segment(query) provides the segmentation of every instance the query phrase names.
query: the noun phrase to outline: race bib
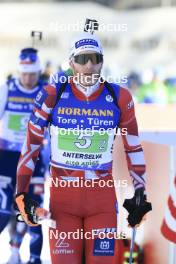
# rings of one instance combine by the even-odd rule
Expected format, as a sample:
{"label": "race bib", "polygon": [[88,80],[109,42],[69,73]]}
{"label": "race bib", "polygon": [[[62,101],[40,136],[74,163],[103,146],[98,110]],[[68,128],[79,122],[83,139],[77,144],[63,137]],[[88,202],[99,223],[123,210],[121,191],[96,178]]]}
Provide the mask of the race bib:
{"label": "race bib", "polygon": [[81,169],[93,169],[91,170],[100,169],[109,169],[112,165],[112,147],[114,136],[113,134],[110,135],[105,131],[102,133],[98,131],[93,131],[89,133],[84,131],[79,131],[65,130],[59,129],[57,135],[52,135],[51,140],[51,152],[52,160],[57,166]]}
{"label": "race bib", "polygon": [[11,114],[9,116],[8,125],[8,129],[18,132],[22,132],[26,130],[27,124],[29,117],[25,115]]}

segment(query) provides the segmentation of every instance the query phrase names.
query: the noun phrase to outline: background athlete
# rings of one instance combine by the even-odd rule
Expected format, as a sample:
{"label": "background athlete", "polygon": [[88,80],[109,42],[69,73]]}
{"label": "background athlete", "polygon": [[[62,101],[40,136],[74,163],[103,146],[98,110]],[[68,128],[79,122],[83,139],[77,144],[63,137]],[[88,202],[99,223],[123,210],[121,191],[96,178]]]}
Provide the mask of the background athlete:
{"label": "background athlete", "polygon": [[[19,77],[17,78],[10,77],[6,83],[0,87],[0,153],[0,232],[2,232],[7,225],[12,214],[13,200],[13,196],[15,191],[16,179],[16,174],[17,164],[20,156],[22,145],[24,141],[26,133],[26,126],[30,116],[33,106],[33,100],[46,83],[45,83],[40,79],[41,67],[39,58],[37,54],[37,50],[33,48],[25,48],[20,53],[18,61],[18,65]],[[18,223],[13,223],[11,230],[11,255],[8,264],[18,264],[22,262],[19,254],[19,249],[24,235],[26,231],[26,224],[16,222]],[[40,154],[34,173],[29,191],[33,198],[41,204],[43,200],[43,189],[45,166]],[[30,261],[27,263],[41,263],[40,258],[43,240],[41,226],[28,230],[31,234],[30,251]],[[29,162],[27,166],[31,168],[33,165]]]}

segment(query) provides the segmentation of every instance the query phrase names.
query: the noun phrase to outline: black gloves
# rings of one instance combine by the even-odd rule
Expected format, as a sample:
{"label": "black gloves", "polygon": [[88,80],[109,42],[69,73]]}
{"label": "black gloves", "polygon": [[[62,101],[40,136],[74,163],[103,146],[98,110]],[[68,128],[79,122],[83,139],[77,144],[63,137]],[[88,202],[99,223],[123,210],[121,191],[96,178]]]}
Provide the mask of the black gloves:
{"label": "black gloves", "polygon": [[147,199],[145,194],[144,193],[144,188],[140,188],[136,190],[133,198],[129,199],[125,199],[123,206],[128,212],[129,214],[127,219],[130,226],[133,227],[140,224],[143,218],[146,213],[152,210],[152,208],[151,203],[147,202]]}
{"label": "black gloves", "polygon": [[20,213],[25,223],[29,225],[30,226],[38,226],[39,224],[37,223],[38,219],[37,212],[37,208],[39,208],[39,204],[35,201],[31,199],[27,193],[20,193],[15,196],[15,209],[19,210]]}

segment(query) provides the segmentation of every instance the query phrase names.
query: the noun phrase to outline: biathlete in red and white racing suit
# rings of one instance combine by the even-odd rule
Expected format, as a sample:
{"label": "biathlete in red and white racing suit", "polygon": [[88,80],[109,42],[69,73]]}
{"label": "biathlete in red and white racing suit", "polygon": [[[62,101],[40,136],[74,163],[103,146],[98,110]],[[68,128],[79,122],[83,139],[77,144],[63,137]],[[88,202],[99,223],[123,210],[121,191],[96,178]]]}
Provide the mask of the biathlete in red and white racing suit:
{"label": "biathlete in red and white racing suit", "polygon": [[[88,85],[85,81],[86,77],[95,74],[99,76],[103,62],[103,53],[100,42],[97,37],[88,33],[83,33],[74,40],[71,47],[70,62],[74,75],[64,86],[60,81],[52,83],[40,91],[36,98],[34,110],[28,125],[26,140],[22,150],[17,172],[17,191],[16,202],[26,222],[30,225],[36,225],[31,208],[31,201],[27,193],[28,187],[39,152],[45,129],[50,126],[51,140],[51,165],[50,172],[54,183],[58,178],[58,184],[52,184],[50,188],[50,208],[52,219],[56,220],[57,228],[54,232],[57,236],[52,233],[50,228],[50,248],[52,263],[81,264],[83,253],[87,264],[108,264],[115,263],[115,238],[105,236],[109,233],[117,232],[117,204],[114,186],[109,187],[106,183],[112,181],[112,151],[116,127],[128,132],[122,134],[123,141],[129,172],[134,185],[135,193],[141,189],[141,195],[145,196],[145,183],[146,179],[144,155],[138,136],[138,130],[135,115],[133,99],[128,89],[123,88],[116,84],[100,83],[99,79]],[[79,232],[88,236],[80,235],[79,239],[74,238],[70,232]],[[79,77],[82,73],[82,80],[74,78],[75,74]],[[75,181],[79,182],[81,186],[75,187]],[[100,232],[105,234],[104,238],[98,236]],[[135,225],[140,223],[142,219],[138,219]],[[102,179],[104,184],[99,184]]]}

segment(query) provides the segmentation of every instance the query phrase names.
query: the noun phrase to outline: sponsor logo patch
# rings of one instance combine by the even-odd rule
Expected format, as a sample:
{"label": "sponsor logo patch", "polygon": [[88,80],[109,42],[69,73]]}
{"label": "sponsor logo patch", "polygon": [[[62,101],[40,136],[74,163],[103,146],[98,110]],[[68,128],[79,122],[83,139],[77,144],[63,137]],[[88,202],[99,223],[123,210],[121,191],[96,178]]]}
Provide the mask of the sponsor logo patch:
{"label": "sponsor logo patch", "polygon": [[67,99],[69,97],[69,93],[65,92],[66,93],[63,92],[61,96],[62,99]]}
{"label": "sponsor logo patch", "polygon": [[113,102],[113,99],[111,95],[106,95],[106,98],[105,98],[107,102]]}
{"label": "sponsor logo patch", "polygon": [[128,110],[132,108],[134,104],[133,100],[131,100],[131,102],[127,104],[127,108]]}
{"label": "sponsor logo patch", "polygon": [[35,106],[39,107],[40,109],[42,105],[46,98],[47,98],[48,94],[45,90],[40,90],[42,91],[39,91],[36,97],[35,102]]}
{"label": "sponsor logo patch", "polygon": [[97,41],[96,41],[92,39],[83,39],[81,40],[80,40],[75,43],[75,47],[76,49],[82,46],[86,46],[84,45],[88,46],[87,45],[98,47],[98,45]]}
{"label": "sponsor logo patch", "polygon": [[107,238],[103,239],[97,238],[96,240],[95,238],[94,244],[93,255],[96,256],[112,256],[114,255],[115,239],[109,239]]}

